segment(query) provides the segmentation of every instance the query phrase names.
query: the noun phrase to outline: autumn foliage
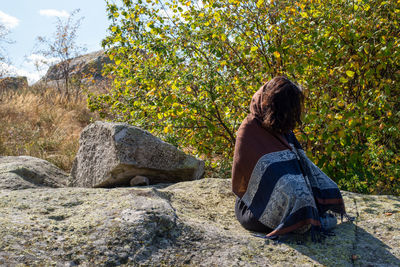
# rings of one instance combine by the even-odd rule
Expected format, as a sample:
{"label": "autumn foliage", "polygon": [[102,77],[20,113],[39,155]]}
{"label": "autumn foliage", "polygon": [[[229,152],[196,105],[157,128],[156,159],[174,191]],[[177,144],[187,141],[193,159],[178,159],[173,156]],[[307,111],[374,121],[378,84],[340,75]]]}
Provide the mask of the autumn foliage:
{"label": "autumn foliage", "polygon": [[342,189],[366,193],[385,193],[400,194],[400,135],[399,131],[400,113],[400,1],[334,0],[260,1],[214,0],[192,1],[183,0],[157,1],[124,0],[119,6],[108,1],[107,7],[110,20],[109,35],[102,43],[116,64],[109,66],[109,72],[115,76],[114,88],[109,94],[93,95],[89,98],[89,107],[104,116],[138,125],[208,161],[209,167],[229,178],[236,130],[247,114],[251,96],[266,81],[277,75],[285,75],[302,86],[306,94],[304,124],[295,132],[311,159],[340,185]]}

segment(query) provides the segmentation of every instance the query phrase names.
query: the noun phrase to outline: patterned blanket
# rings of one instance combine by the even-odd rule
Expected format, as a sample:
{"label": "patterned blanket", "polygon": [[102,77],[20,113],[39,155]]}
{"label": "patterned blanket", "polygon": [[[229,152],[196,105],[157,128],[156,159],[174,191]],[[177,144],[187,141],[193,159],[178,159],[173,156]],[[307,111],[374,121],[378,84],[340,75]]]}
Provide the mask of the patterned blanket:
{"label": "patterned blanket", "polygon": [[251,174],[247,189],[242,199],[247,206],[259,221],[274,230],[267,236],[281,235],[295,230],[300,231],[310,225],[321,227],[319,216],[328,210],[345,215],[345,209],[343,200],[337,185],[312,162],[308,158],[293,134],[287,136],[290,145],[292,149],[283,150],[266,154],[259,159]]}

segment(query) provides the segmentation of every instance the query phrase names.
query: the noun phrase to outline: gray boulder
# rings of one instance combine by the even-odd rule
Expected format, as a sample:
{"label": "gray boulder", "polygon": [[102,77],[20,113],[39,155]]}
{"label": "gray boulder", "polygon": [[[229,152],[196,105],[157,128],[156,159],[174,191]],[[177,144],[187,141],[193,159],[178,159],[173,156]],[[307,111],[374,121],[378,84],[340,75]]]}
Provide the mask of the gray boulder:
{"label": "gray boulder", "polygon": [[150,184],[165,182],[171,183],[176,182],[199,179],[204,174],[204,162],[184,153],[172,145],[165,142],[155,137],[148,132],[136,127],[121,123],[96,122],[86,127],[82,132],[80,138],[80,147],[72,168],[68,185],[76,187],[108,187],[124,185],[129,185],[130,181],[136,176],[144,176],[148,178]]}
{"label": "gray boulder", "polygon": [[[98,51],[82,55],[69,60],[68,65],[70,69],[70,77],[80,77],[82,78],[90,76],[95,80],[103,79],[102,72],[103,66],[112,62],[103,50]],[[62,63],[59,63],[54,65],[49,68],[46,74],[42,79],[42,81],[49,81],[64,80],[64,76],[63,72]]]}
{"label": "gray boulder", "polygon": [[27,77],[23,76],[20,76],[16,77],[9,77],[1,78],[0,81],[0,93],[2,93],[8,91],[16,91],[22,89],[24,89],[28,87],[28,84]]}
{"label": "gray boulder", "polygon": [[68,178],[67,174],[49,162],[38,158],[27,156],[0,156],[0,189],[10,189],[14,190],[21,189],[43,187],[64,187]]}
{"label": "gray boulder", "polygon": [[41,90],[44,88],[56,88],[61,91],[65,91],[65,74],[63,70],[65,66],[68,66],[69,71],[68,75],[69,79],[69,88],[74,89],[81,88],[83,85],[88,91],[103,92],[107,92],[109,89],[111,81],[110,77],[103,75],[103,67],[108,64],[112,63],[112,62],[103,50],[98,51],[78,56],[67,61],[63,61],[54,65],[50,66],[46,74],[31,87]]}

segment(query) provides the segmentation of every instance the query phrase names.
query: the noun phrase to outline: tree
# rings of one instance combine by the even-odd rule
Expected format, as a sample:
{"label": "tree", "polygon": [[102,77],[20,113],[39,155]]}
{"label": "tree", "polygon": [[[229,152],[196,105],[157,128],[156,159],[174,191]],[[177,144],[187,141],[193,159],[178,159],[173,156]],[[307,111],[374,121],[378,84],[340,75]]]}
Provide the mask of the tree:
{"label": "tree", "polygon": [[6,55],[7,53],[3,45],[4,44],[9,44],[13,42],[9,39],[8,38],[9,31],[4,25],[0,23],[0,78],[1,78],[9,74],[9,70],[7,68],[8,64],[9,66],[9,61]]}
{"label": "tree", "polygon": [[296,133],[311,158],[344,189],[362,192],[400,194],[400,158],[395,152],[400,150],[400,101],[399,97],[400,67],[400,49],[399,2],[393,1],[336,0],[330,1],[293,0],[275,1],[253,0],[248,1],[228,0],[189,1],[185,0],[157,1],[125,0],[120,6],[107,1],[108,14],[111,21],[109,36],[102,43],[116,64],[108,67],[115,76],[115,88],[111,93],[90,97],[89,102],[90,108],[119,121],[126,121],[145,128],[167,140],[207,159],[209,166],[222,169],[228,178],[237,128],[248,112],[251,96],[264,82],[277,75],[285,75],[302,85],[307,95],[304,123]]}
{"label": "tree", "polygon": [[[79,28],[84,17],[77,17],[81,9],[76,9],[65,19],[57,16],[56,26],[56,30],[51,38],[40,36],[37,38],[38,44],[41,49],[37,49],[36,53],[38,53],[48,58],[57,58],[59,62],[58,66],[61,71],[61,74],[65,90],[65,94],[69,99],[70,89],[71,68],[70,61],[81,54],[85,49],[76,43],[77,35]],[[44,64],[50,64],[46,61],[43,61]]]}

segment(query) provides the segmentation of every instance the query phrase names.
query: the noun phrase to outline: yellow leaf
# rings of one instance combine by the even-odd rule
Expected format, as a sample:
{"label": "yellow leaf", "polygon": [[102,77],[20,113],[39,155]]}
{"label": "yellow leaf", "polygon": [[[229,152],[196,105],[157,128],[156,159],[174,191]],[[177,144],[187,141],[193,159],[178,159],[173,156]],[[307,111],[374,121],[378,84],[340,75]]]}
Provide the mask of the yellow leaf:
{"label": "yellow leaf", "polygon": [[344,117],[343,116],[339,114],[336,114],[335,117],[335,119],[340,120]]}
{"label": "yellow leaf", "polygon": [[214,19],[218,22],[221,20],[220,15],[219,13],[215,13],[214,15]]}
{"label": "yellow leaf", "polygon": [[276,51],[273,53],[276,58],[280,58],[281,55],[280,54],[278,51]]}
{"label": "yellow leaf", "polygon": [[[257,46],[253,46],[252,48],[251,46],[251,51],[254,52],[258,50],[258,47]],[[279,54],[279,53],[278,52],[278,54]]]}
{"label": "yellow leaf", "polygon": [[352,71],[348,70],[349,71],[346,71],[347,76],[350,76],[348,77],[353,78],[355,73],[356,72]]}
{"label": "yellow leaf", "polygon": [[226,35],[224,34],[221,35],[221,40],[224,41],[226,40]]}

